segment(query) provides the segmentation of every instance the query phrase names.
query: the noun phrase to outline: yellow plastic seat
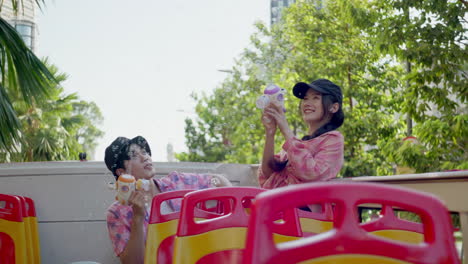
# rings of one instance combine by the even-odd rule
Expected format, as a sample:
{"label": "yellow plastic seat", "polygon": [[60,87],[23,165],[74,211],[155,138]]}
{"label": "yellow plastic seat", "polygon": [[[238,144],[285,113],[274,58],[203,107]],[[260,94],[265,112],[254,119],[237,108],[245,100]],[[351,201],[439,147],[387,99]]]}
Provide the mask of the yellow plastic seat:
{"label": "yellow plastic seat", "polygon": [[31,263],[38,264],[42,263],[41,262],[40,249],[40,245],[38,227],[38,223],[35,206],[33,199],[23,196],[26,207],[27,215],[24,219],[25,224],[29,226],[29,237],[31,248],[30,253],[31,251]]}
{"label": "yellow plastic seat", "polygon": [[[173,263],[177,264],[212,263],[221,263],[225,264],[234,263],[241,263],[245,247],[246,235],[249,219],[247,208],[250,200],[254,199],[256,195],[264,191],[264,189],[249,187],[223,187],[196,191],[187,194],[182,202],[181,216],[178,228],[175,243]],[[280,233],[281,235],[274,236],[276,241],[289,241],[303,235],[299,229],[299,224],[291,225],[291,221],[297,220],[297,215],[285,213],[283,218],[276,216],[275,233]],[[209,200],[217,200],[229,205],[224,208],[222,215],[211,219],[197,220],[195,214],[197,205]]]}
{"label": "yellow plastic seat", "polygon": [[176,233],[179,220],[180,212],[175,212],[164,214],[161,212],[161,208],[164,202],[172,199],[181,198],[186,194],[194,190],[177,190],[179,191],[174,191],[162,193],[155,196],[152,201],[150,216],[147,233],[144,264],[153,264],[157,263],[162,264],[172,263],[173,249],[174,238]]}
{"label": "yellow plastic seat", "polygon": [[28,253],[27,249],[28,245],[26,239],[25,224],[23,220],[22,202],[20,198],[13,195],[0,194],[0,263],[12,263],[21,264],[28,263]]}
{"label": "yellow plastic seat", "polygon": [[304,234],[304,236],[309,236],[314,235],[328,231],[333,228],[333,209],[331,204],[327,203],[320,206],[321,208],[321,212],[311,212],[298,209],[298,215],[302,231]]}
{"label": "yellow plastic seat", "polygon": [[372,221],[367,223],[361,224],[361,228],[366,231],[377,236],[387,238],[392,240],[406,242],[404,243],[419,244],[424,241],[424,230],[422,224],[401,219],[395,216],[394,211],[392,207],[388,205],[384,205],[378,219]]}

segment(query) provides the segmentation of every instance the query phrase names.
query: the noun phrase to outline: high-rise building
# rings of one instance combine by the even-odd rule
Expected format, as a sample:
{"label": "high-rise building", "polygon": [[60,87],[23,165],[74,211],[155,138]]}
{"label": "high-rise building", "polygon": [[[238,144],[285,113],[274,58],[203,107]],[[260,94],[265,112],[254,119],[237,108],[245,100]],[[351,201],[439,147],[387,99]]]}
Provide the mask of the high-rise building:
{"label": "high-rise building", "polygon": [[[281,18],[283,10],[283,9],[288,7],[294,3],[299,2],[295,0],[271,0],[271,22],[270,20],[271,25],[278,23]],[[324,6],[325,0],[317,0],[313,1],[307,0],[302,0],[303,2],[305,1],[309,1],[315,3],[317,9],[322,9]]]}
{"label": "high-rise building", "polygon": [[280,20],[281,16],[282,10],[283,9],[289,6],[294,3],[295,3],[295,0],[271,0],[271,22],[270,20],[271,25],[275,24],[276,23]]}
{"label": "high-rise building", "polygon": [[18,10],[16,13],[13,11],[12,0],[2,1],[0,16],[13,26],[17,31],[22,38],[26,45],[33,51],[35,50],[36,27],[35,18],[35,11],[36,5],[34,0],[27,0],[19,1],[18,5]]}

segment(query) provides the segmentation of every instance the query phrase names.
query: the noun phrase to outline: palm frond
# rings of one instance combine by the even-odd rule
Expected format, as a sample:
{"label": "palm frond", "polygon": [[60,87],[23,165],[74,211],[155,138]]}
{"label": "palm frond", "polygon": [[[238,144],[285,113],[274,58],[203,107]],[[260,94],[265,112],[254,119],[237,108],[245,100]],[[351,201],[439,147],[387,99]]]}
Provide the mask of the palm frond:
{"label": "palm frond", "polygon": [[0,148],[9,152],[14,141],[19,139],[20,123],[12,106],[9,97],[8,90],[19,93],[21,98],[28,104],[32,104],[36,100],[42,100],[48,97],[48,90],[51,85],[57,83],[53,75],[41,61],[25,44],[14,28],[10,24],[0,17],[0,71],[1,77],[0,96],[0,109],[1,125]]}
{"label": "palm frond", "polygon": [[20,122],[17,116],[7,95],[6,90],[0,83],[0,149],[4,149],[11,153],[10,149],[11,150],[15,150],[15,142],[18,142],[20,139],[19,135],[18,130],[21,126]]}
{"label": "palm frond", "polygon": [[[12,8],[14,13],[16,14],[20,11],[19,8],[20,7],[21,7],[23,12],[24,12],[24,9],[23,0],[9,0],[12,4]],[[44,0],[35,0],[35,2],[38,8],[42,11],[42,6],[46,5]],[[0,12],[2,9],[2,7],[4,3],[4,0],[0,0]]]}

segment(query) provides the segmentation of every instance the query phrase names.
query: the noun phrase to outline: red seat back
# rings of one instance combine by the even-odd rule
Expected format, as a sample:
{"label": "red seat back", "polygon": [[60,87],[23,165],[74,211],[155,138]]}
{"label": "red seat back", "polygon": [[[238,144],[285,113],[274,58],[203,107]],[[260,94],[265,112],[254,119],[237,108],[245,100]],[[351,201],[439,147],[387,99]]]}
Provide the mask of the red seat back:
{"label": "red seat back", "polygon": [[163,203],[172,199],[183,198],[185,194],[186,194],[194,190],[178,190],[169,192],[161,193],[153,197],[151,208],[149,223],[147,231],[147,235],[145,251],[145,264],[152,264],[159,263],[161,264],[172,263],[174,237],[176,233],[180,212],[171,212],[164,214],[160,211]]}
{"label": "red seat back", "polygon": [[[297,263],[303,261],[310,263],[325,263],[329,260],[336,263],[359,263],[359,259],[372,259],[376,263],[435,263],[446,264],[459,262],[453,239],[451,220],[447,209],[439,199],[432,195],[404,188],[380,184],[362,183],[338,183],[314,183],[297,185],[280,188],[259,194],[253,205],[250,225],[248,231],[246,251],[244,257],[244,263],[270,263]],[[370,234],[360,226],[357,206],[366,203],[386,204],[414,212],[420,216],[423,223],[424,242],[417,245],[393,241]],[[278,211],[283,211],[288,208],[317,203],[331,203],[335,206],[334,210],[333,229],[320,235],[275,245],[272,239],[272,222]]]}
{"label": "red seat back", "polygon": [[29,223],[30,229],[29,227],[30,233],[30,237],[32,245],[32,263],[37,264],[41,263],[40,248],[40,244],[38,228],[38,222],[36,214],[36,210],[34,200],[29,197],[23,196],[27,209],[27,217],[25,222]]}
{"label": "red seat back", "polygon": [[23,216],[27,210],[23,210],[23,203],[22,199],[14,195],[0,194],[0,263],[28,263],[27,257],[28,257],[27,253],[28,245],[26,241],[26,236],[25,225]]}
{"label": "red seat back", "polygon": [[[176,238],[174,256],[174,263],[178,264],[203,263],[240,263],[242,260],[243,251],[245,247],[245,240],[246,232],[249,220],[248,207],[252,199],[265,190],[263,189],[251,187],[223,187],[196,191],[187,194],[182,203],[181,216]],[[217,200],[222,202],[227,213],[215,218],[199,221],[197,221],[195,211],[200,203],[203,203],[209,200]],[[276,223],[274,231],[299,236],[299,228],[294,210],[291,210],[283,215],[279,214],[275,215],[275,220],[283,219],[282,223]],[[291,228],[293,221],[296,228]]]}
{"label": "red seat back", "polygon": [[311,212],[298,209],[298,214],[300,222],[301,228],[305,236],[309,236],[318,234],[329,230],[333,228],[333,209],[330,203],[320,205],[316,205],[315,207],[319,206],[322,212]]}
{"label": "red seat back", "polygon": [[401,241],[409,243],[418,244],[424,241],[424,232],[422,223],[413,222],[398,218],[395,214],[391,206],[387,205],[383,205],[381,212],[378,219],[362,224],[361,223],[361,228],[376,235],[399,241]]}

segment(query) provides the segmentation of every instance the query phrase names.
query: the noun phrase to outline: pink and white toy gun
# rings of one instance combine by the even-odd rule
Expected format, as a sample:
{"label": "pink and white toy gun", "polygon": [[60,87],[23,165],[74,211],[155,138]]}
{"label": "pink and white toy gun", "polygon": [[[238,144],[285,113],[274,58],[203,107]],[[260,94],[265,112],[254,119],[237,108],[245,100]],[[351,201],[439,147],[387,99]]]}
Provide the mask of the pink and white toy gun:
{"label": "pink and white toy gun", "polygon": [[283,111],[286,112],[286,110],[284,104],[284,96],[286,92],[286,90],[276,85],[272,84],[269,84],[265,89],[263,93],[265,93],[259,97],[256,102],[256,106],[261,109],[264,109],[270,102],[275,101],[279,102],[282,106]]}
{"label": "pink and white toy gun", "polygon": [[118,177],[118,179],[116,185],[117,192],[116,199],[118,201],[123,205],[128,205],[128,200],[130,196],[133,192],[135,190],[143,190],[148,191],[150,187],[150,181],[148,180],[141,179],[137,180],[131,175],[127,174],[123,174]]}

